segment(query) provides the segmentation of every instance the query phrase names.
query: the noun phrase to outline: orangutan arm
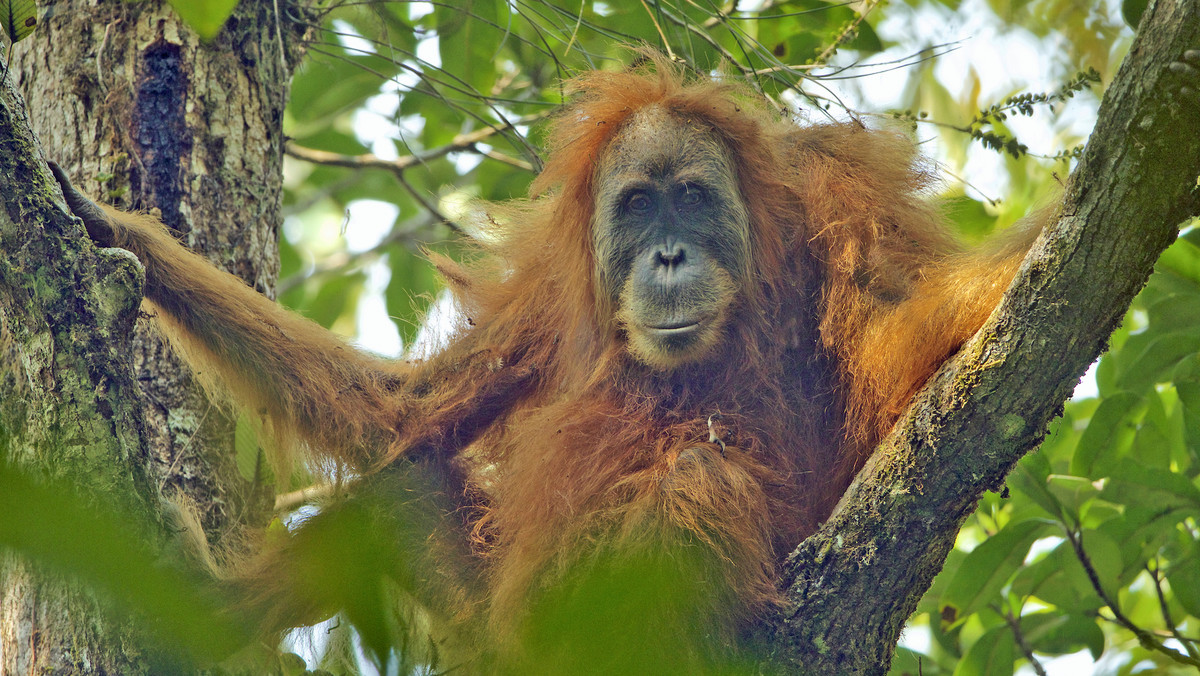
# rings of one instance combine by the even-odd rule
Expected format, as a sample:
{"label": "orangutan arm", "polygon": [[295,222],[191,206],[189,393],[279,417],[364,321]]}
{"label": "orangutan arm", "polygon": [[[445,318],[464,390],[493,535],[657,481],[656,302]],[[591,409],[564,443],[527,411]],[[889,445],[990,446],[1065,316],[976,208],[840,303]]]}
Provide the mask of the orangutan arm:
{"label": "orangutan arm", "polygon": [[801,242],[823,262],[821,340],[836,357],[844,386],[848,469],[852,473],[894,423],[924,382],[981,327],[1002,297],[1030,245],[1042,228],[1037,217],[976,248],[964,246],[925,194],[936,181],[928,166],[921,164],[909,139],[892,133],[869,130],[858,124],[816,126],[796,132],[793,161],[800,175],[796,182],[808,216]]}
{"label": "orangutan arm", "polygon": [[71,210],[84,221],[88,234],[100,245],[124,248],[135,254],[146,269],[145,297],[157,312],[157,323],[206,387],[228,395],[252,416],[261,416],[282,448],[296,436],[316,449],[360,468],[371,462],[386,447],[395,423],[394,392],[400,381],[395,366],[360,352],[329,331],[263,297],[240,280],[180,245],[159,220],[148,215],[125,213],[95,203],[74,188],[60,166],[50,164]]}

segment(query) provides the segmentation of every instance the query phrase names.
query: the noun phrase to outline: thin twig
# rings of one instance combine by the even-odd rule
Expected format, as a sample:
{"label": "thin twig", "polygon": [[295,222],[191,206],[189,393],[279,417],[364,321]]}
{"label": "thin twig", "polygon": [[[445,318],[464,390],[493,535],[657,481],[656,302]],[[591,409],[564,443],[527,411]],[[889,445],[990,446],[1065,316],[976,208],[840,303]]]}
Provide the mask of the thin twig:
{"label": "thin twig", "polygon": [[183,446],[175,455],[163,476],[159,486],[159,494],[163,491],[166,483],[170,478],[181,460],[187,453],[190,447],[206,421],[208,416],[213,409],[213,404],[208,402],[204,412],[201,417],[196,427]]}
{"label": "thin twig", "polygon": [[510,156],[493,149],[485,150],[480,149],[476,145],[472,145],[471,150],[483,156],[496,161],[522,170],[531,172],[535,170],[532,164],[522,159]]}
{"label": "thin twig", "polygon": [[279,5],[278,0],[273,0],[275,30],[278,49],[279,64],[281,69],[281,73],[284,77],[288,76],[289,72],[282,33]]}
{"label": "thin twig", "polygon": [[[430,239],[422,236],[430,225],[436,223],[438,216],[427,211],[394,229],[375,245],[363,251],[352,254],[347,253],[337,256],[331,256],[325,264],[314,268],[306,273],[299,273],[280,280],[276,287],[276,294],[281,296],[307,281],[328,276],[338,276],[344,274],[353,268],[361,268],[377,259],[392,245],[420,241]],[[408,247],[414,250],[418,247]]]}
{"label": "thin twig", "polygon": [[[1163,639],[1176,639],[1177,637],[1173,634],[1164,630],[1155,629],[1151,629],[1146,632]],[[1097,611],[1093,611],[1091,615],[1106,622],[1120,626],[1120,623],[1112,617],[1102,614]],[[1181,640],[1195,644],[1200,644],[1200,637],[1194,637],[1182,636]]]}
{"label": "thin twig", "polygon": [[992,608],[1004,617],[1013,633],[1016,643],[1026,659],[1034,670],[1040,676],[1048,676],[1041,662],[1036,658],[1021,629],[1019,619],[1013,612],[1009,611],[1002,612],[996,608]]}
{"label": "thin twig", "polygon": [[1179,663],[1200,667],[1200,660],[1189,655],[1182,653],[1167,646],[1151,633],[1133,623],[1121,610],[1116,601],[1111,598],[1101,583],[1098,575],[1083,547],[1080,534],[1073,528],[1065,528],[1064,531],[1067,539],[1071,544],[1095,591],[1113,615],[1114,620],[1133,634],[1144,648],[1160,653]]}
{"label": "thin twig", "polygon": [[[701,24],[706,29],[710,29],[723,22],[733,14],[738,12],[738,2],[735,0],[725,7],[716,9],[712,15]],[[772,0],[768,0],[762,3],[758,10],[764,12],[776,3]]]}
{"label": "thin twig", "polygon": [[459,224],[451,219],[440,210],[437,205],[431,202],[410,183],[402,172],[396,174],[397,180],[405,190],[423,209],[432,214],[442,223],[448,226],[456,233],[463,236],[469,235],[459,226]]}
{"label": "thin twig", "polygon": [[1177,625],[1171,615],[1168,602],[1163,591],[1159,565],[1156,556],[1156,566],[1152,570],[1148,564],[1144,568],[1151,576],[1154,582],[1154,586],[1160,606],[1161,614],[1168,629],[1173,637],[1178,640],[1190,656],[1195,659],[1200,659],[1200,652],[1192,642],[1181,634]]}
{"label": "thin twig", "polygon": [[853,33],[866,18],[879,4],[879,0],[868,0],[864,4],[863,8],[857,15],[845,28],[815,59],[815,63],[825,63],[836,51]]}
{"label": "thin twig", "polygon": [[645,0],[641,0],[642,5],[656,29],[662,42],[664,48],[667,52],[668,58],[675,62],[676,58],[666,37],[664,32],[655,15]]}
{"label": "thin twig", "polygon": [[417,165],[443,157],[454,152],[480,152],[473,146],[497,134],[504,132],[517,126],[532,124],[549,116],[554,111],[548,110],[524,116],[508,123],[487,126],[474,131],[456,136],[450,143],[424,152],[412,154],[400,157],[395,160],[384,160],[372,154],[348,155],[306,148],[290,142],[286,145],[286,153],[296,158],[319,164],[352,168],[380,168],[399,173]]}

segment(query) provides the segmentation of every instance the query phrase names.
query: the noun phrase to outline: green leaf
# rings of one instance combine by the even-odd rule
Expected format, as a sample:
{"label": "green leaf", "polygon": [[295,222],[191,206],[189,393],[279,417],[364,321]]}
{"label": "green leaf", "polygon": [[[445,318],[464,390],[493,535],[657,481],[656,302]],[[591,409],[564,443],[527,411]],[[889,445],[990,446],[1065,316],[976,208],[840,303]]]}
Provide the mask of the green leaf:
{"label": "green leaf", "polygon": [[1189,276],[1185,276],[1183,272],[1178,272],[1171,268],[1163,267],[1157,267],[1142,294],[1135,298],[1135,304],[1140,303],[1140,299],[1144,296],[1154,302],[1159,300],[1168,295],[1176,294],[1191,297],[1200,295],[1200,279],[1194,279]]}
{"label": "green leaf", "polygon": [[303,265],[295,246],[285,237],[279,237],[280,268],[278,278],[284,280],[294,275],[299,273]]}
{"label": "green leaf", "polygon": [[[162,652],[163,658],[185,660],[189,654],[207,663],[228,655],[246,642],[228,614],[216,607],[210,583],[202,583],[182,573],[178,568],[163,565],[161,551],[152,551],[147,542],[152,527],[144,518],[127,511],[113,495],[83,497],[81,487],[64,482],[39,480],[0,462],[0,551],[26,557],[38,571],[67,575],[96,593],[107,609],[118,611],[120,624],[154,635],[176,658]],[[192,673],[196,669],[177,664],[163,671],[171,673]]]}
{"label": "green leaf", "polygon": [[1179,558],[1167,571],[1166,576],[1175,598],[1192,617],[1200,618],[1200,546],[1194,541],[1189,541],[1185,550]]}
{"label": "green leaf", "polygon": [[448,108],[445,102],[435,95],[429,93],[423,88],[407,92],[400,103],[398,113],[403,116],[419,116],[423,121],[419,141],[428,149],[452,142],[455,136],[463,131],[463,115],[460,110]]}
{"label": "green leaf", "polygon": [[1179,524],[1188,518],[1189,511],[1180,509],[1163,509],[1154,505],[1129,504],[1124,506],[1123,514],[1107,521],[1096,529],[1120,547],[1125,570],[1122,574],[1122,580],[1128,580],[1140,573],[1149,559],[1159,554],[1160,550],[1177,531]]}
{"label": "green leaf", "polygon": [[519,171],[513,171],[512,168],[497,162],[485,160],[474,173],[475,180],[480,187],[481,191],[480,197],[490,201],[500,201],[527,196],[529,185],[534,177],[533,172]]}
{"label": "green leaf", "polygon": [[1102,531],[1094,530],[1085,530],[1081,535],[1083,550],[1096,573],[1098,579],[1100,583],[1111,598],[1117,598],[1116,593],[1120,586],[1120,579],[1124,570],[1123,557],[1120,547]]}
{"label": "green leaf", "polygon": [[857,35],[846,44],[848,48],[869,54],[879,52],[883,50],[882,41],[868,22],[863,21],[858,24],[857,31]]}
{"label": "green leaf", "polygon": [[[1130,446],[1136,433],[1136,419],[1142,411],[1142,396],[1129,392],[1119,392],[1102,399],[1078,443],[1076,452],[1070,464],[1070,474],[1083,477],[1098,478],[1103,475],[1103,468]],[[1110,461],[1104,464],[1101,460]]]}
{"label": "green leaf", "polygon": [[1140,22],[1142,16],[1148,4],[1148,0],[1123,0],[1121,7],[1121,13],[1123,18],[1128,25],[1136,30]]}
{"label": "green leaf", "polygon": [[924,674],[943,673],[935,668],[931,671],[931,666],[936,665],[933,657],[899,645],[895,650],[893,658],[888,672],[888,676],[913,676],[917,674]]}
{"label": "green leaf", "polygon": [[348,53],[335,41],[320,45],[334,56],[310,59],[294,77],[287,112],[285,132],[294,137],[305,137],[322,132],[340,116],[359,108],[368,98],[379,94],[386,78],[393,77],[399,70],[399,66],[389,60],[373,54]]}
{"label": "green leaf", "polygon": [[1118,376],[1117,385],[1122,389],[1139,392],[1152,386],[1157,383],[1168,381],[1172,370],[1184,359],[1200,350],[1200,336],[1193,330],[1165,333],[1153,330],[1131,338],[1124,349],[1141,348],[1140,352],[1135,353]]}
{"label": "green leaf", "polygon": [[1105,640],[1103,632],[1097,624],[1094,618],[1078,615],[1053,612],[1041,612],[1032,614],[1023,615],[1020,619],[1022,631],[1031,648],[1037,652],[1052,655],[1059,655],[1072,653],[1084,648],[1088,649],[1095,660],[1104,652]]}
{"label": "green leaf", "polygon": [[34,0],[0,0],[0,21],[2,21],[5,34],[8,38],[10,45],[19,41],[32,33],[37,24],[36,7]]}
{"label": "green leaf", "polygon": [[349,155],[367,154],[371,150],[361,143],[353,133],[330,126],[314,128],[314,133],[301,137],[293,135],[293,142],[297,145],[305,148]]}
{"label": "green leaf", "polygon": [[1048,477],[1047,487],[1064,507],[1072,514],[1078,514],[1082,512],[1086,504],[1100,492],[1093,482],[1087,478],[1068,475],[1054,475]]}
{"label": "green leaf", "polygon": [[501,38],[505,33],[500,24],[500,13],[496,0],[462,0],[436,7],[438,41],[443,70],[463,80],[481,94],[490,95],[497,76],[496,60]]}
{"label": "green leaf", "polygon": [[1095,592],[1070,543],[1063,541],[1045,557],[1019,569],[1011,585],[1011,593],[1019,598],[1033,596],[1050,605],[1066,610],[1085,612],[1101,607],[1104,603]]}
{"label": "green leaf", "polygon": [[708,589],[692,582],[708,564],[693,547],[677,547],[655,552],[597,555],[571,572],[571,583],[550,586],[531,600],[523,649],[540,674],[723,674],[750,673],[743,664],[723,664],[693,650],[679,650],[669,631],[680,621],[663,610],[702,603]]}
{"label": "green leaf", "polygon": [[301,310],[304,314],[323,326],[332,327],[336,321],[344,316],[352,316],[354,312],[365,281],[365,274],[361,271],[336,278],[322,284],[314,299]]}
{"label": "green leaf", "polygon": [[1062,506],[1058,499],[1048,488],[1048,481],[1050,473],[1050,466],[1044,455],[1039,450],[1029,454],[1019,462],[1015,469],[1008,477],[1008,484],[1014,490],[1022,493],[1051,516],[1057,518],[1062,518],[1063,514]]}
{"label": "green leaf", "polygon": [[1187,450],[1194,455],[1200,447],[1200,380],[1177,378],[1175,382],[1175,387],[1182,409],[1184,428],[1183,432]]}
{"label": "green leaf", "polygon": [[990,602],[999,600],[1000,591],[1022,564],[1033,542],[1044,535],[1051,526],[1047,520],[1029,519],[1009,524],[994,535],[984,541],[968,554],[951,580],[942,596],[939,610],[943,618],[950,616],[957,622],[963,621],[971,614],[986,606]]}
{"label": "green leaf", "polygon": [[[319,284],[309,281],[289,291],[280,301],[287,306],[323,326],[329,329],[336,322],[344,317],[352,319],[365,281],[365,272],[357,271],[323,281]],[[350,324],[348,332],[353,332],[354,325]]]}
{"label": "green leaf", "polygon": [[1101,397],[1090,397],[1084,399],[1067,401],[1064,407],[1062,417],[1051,425],[1049,434],[1038,451],[1051,466],[1060,468],[1059,473],[1064,473],[1075,453],[1082,432],[1100,404]]}
{"label": "green leaf", "polygon": [[289,652],[284,652],[279,655],[278,662],[281,676],[304,676],[307,672],[307,665],[304,659],[297,654]]}
{"label": "green leaf", "polygon": [[1165,421],[1153,421],[1149,411],[1162,411],[1161,397],[1158,392],[1151,391],[1147,396],[1147,401],[1151,403],[1150,409],[1138,431],[1129,452],[1129,457],[1136,458],[1140,464],[1167,469],[1172,451],[1172,440],[1163,430],[1169,428]]}
{"label": "green leaf", "polygon": [[826,46],[825,36],[809,32],[798,32],[789,36],[774,47],[773,54],[783,62],[789,64],[802,64],[812,61],[822,50]]}
{"label": "green leaf", "polygon": [[1160,333],[1168,333],[1174,331],[1195,331],[1200,325],[1200,294],[1190,293],[1172,293],[1150,303],[1147,308],[1150,324],[1153,330]]}
{"label": "green leaf", "polygon": [[[412,213],[414,204],[406,195],[397,193],[395,176],[391,172],[380,170],[354,172],[343,169],[328,175],[322,173],[319,177],[315,171],[312,183],[317,190],[332,190],[331,196],[343,212],[352,201],[364,199],[392,201],[401,209],[401,215],[405,214],[405,208],[409,206],[409,213]],[[337,169],[330,167],[323,167],[320,169]]]}
{"label": "green leaf", "polygon": [[195,30],[203,39],[210,39],[217,34],[237,5],[238,0],[169,0],[172,6],[181,18]]}
{"label": "green leaf", "polygon": [[380,49],[392,50],[403,53],[413,53],[416,49],[418,37],[408,17],[410,9],[407,3],[385,2],[374,1],[367,3],[358,3],[334,4],[327,21],[336,20],[347,22],[360,35],[378,44]]}
{"label": "green leaf", "polygon": [[1159,509],[1182,508],[1200,511],[1200,490],[1187,477],[1165,469],[1145,466],[1130,460],[1121,463],[1108,480],[1101,494],[1102,499],[1118,504],[1154,506]]}
{"label": "green leaf", "polygon": [[[817,0],[801,0],[796,2],[779,3],[758,14],[758,20],[738,22],[747,29],[757,33],[757,40],[770,51],[772,56],[781,63],[789,65],[800,65],[810,61],[831,43],[841,29],[854,19],[856,13],[847,7],[833,5]],[[872,30],[864,39],[864,51],[871,51],[871,38],[877,39]]]}
{"label": "green leaf", "polygon": [[972,644],[954,671],[954,676],[1012,676],[1016,650],[1013,634],[1007,624],[991,628]]}
{"label": "green leaf", "polygon": [[1193,231],[1183,235],[1165,251],[1161,255],[1155,266],[1157,271],[1169,271],[1194,283],[1200,282],[1200,237],[1196,236]]}
{"label": "green leaf", "polygon": [[983,202],[972,198],[963,193],[942,200],[944,210],[964,235],[975,241],[980,241],[994,230],[996,225],[996,217],[988,211]]}

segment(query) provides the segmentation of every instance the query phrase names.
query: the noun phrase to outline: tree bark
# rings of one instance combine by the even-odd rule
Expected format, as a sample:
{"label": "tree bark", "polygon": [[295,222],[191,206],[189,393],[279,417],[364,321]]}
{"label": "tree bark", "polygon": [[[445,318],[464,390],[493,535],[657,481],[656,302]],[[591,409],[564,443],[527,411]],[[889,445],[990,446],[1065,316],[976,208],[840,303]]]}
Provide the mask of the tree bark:
{"label": "tree bark", "polygon": [[[113,252],[103,255],[83,244],[87,234],[54,197],[54,183],[40,161],[42,155],[14,89],[0,86],[0,147],[16,149],[0,155],[0,266],[0,445],[0,459],[36,469],[42,475],[76,477],[88,490],[109,495],[131,511],[148,516],[154,511],[143,500],[152,493],[149,480],[136,460],[141,445],[136,430],[136,386],[124,361],[140,298],[141,270],[129,257]],[[102,617],[92,597],[65,581],[36,574],[30,565],[6,553],[0,560],[0,674],[91,673],[90,668],[111,673],[138,673],[138,656],[115,648],[123,643],[125,631],[104,623],[89,627],[68,620]]]}
{"label": "tree bark", "polygon": [[940,570],[961,525],[986,490],[998,489],[1017,461],[1038,444],[1081,375],[1102,350],[1162,251],[1174,240],[1179,224],[1200,213],[1200,106],[1180,91],[1184,83],[1167,66],[1190,49],[1200,49],[1200,0],[1162,0],[1149,6],[1130,52],[1105,95],[1087,151],[1068,182],[1060,212],[1032,250],[1000,307],[972,341],[929,383],[850,488],[829,520],[790,556],[784,578],[791,603],[772,641],[774,663],[788,674],[886,674],[904,622]]}
{"label": "tree bark", "polygon": [[[204,43],[162,1],[75,0],[57,3],[32,36],[17,45],[2,96],[0,191],[0,251],[0,343],[1,347],[0,456],[35,472],[76,481],[87,491],[127,500],[153,524],[161,498],[183,493],[198,507],[211,540],[245,523],[261,523],[270,513],[274,488],[240,475],[233,450],[235,422],[208,399],[184,366],[138,313],[142,272],[126,252],[96,249],[64,209],[29,127],[45,147],[44,156],[59,162],[85,191],[125,209],[156,210],[188,246],[270,296],[278,268],[277,240],[281,209],[282,115],[303,29],[287,18],[292,2],[245,1],[214,40]],[[9,558],[0,573],[0,673],[147,673],[147,658],[101,617],[89,595]],[[9,86],[15,83],[24,91],[27,109]],[[166,531],[146,535],[161,542]]]}

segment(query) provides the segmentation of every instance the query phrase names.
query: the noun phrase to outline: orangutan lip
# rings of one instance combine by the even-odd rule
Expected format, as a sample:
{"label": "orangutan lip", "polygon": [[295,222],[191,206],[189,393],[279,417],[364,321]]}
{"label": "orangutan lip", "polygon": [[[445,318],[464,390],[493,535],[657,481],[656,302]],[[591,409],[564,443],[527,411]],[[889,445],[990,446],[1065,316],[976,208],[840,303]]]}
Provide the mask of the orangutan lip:
{"label": "orangutan lip", "polygon": [[701,325],[702,321],[693,321],[683,323],[671,324],[660,326],[647,326],[646,329],[652,333],[660,335],[679,335],[689,333],[698,329]]}

